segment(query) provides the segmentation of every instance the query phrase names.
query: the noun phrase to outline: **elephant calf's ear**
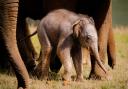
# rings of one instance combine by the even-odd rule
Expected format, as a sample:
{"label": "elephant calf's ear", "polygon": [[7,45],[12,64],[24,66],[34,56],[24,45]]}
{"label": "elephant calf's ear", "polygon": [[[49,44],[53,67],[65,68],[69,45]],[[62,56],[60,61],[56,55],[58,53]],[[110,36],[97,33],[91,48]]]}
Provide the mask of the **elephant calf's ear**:
{"label": "elephant calf's ear", "polygon": [[75,36],[77,38],[78,37],[81,30],[80,26],[79,22],[80,24],[80,20],[79,20],[75,22],[72,27],[73,31],[74,38]]}
{"label": "elephant calf's ear", "polygon": [[95,25],[94,19],[91,17],[90,16],[89,21],[90,23],[94,25]]}

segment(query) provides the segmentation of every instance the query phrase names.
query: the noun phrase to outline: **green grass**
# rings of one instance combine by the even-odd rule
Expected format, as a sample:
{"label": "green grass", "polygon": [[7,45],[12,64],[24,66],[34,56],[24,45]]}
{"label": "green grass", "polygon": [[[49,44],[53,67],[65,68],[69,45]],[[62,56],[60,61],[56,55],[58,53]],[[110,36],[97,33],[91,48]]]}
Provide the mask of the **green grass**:
{"label": "green grass", "polygon": [[[117,64],[115,69],[113,70],[110,69],[110,72],[113,77],[113,79],[109,81],[105,80],[104,81],[90,80],[86,80],[89,74],[90,68],[88,65],[84,65],[84,75],[85,81],[83,82],[76,82],[72,81],[69,85],[65,86],[64,87],[61,80],[58,79],[60,78],[62,71],[63,73],[63,67],[62,70],[58,73],[60,74],[55,75],[55,74],[52,75],[53,79],[53,80],[48,83],[44,80],[43,81],[36,79],[32,78],[31,77],[32,81],[30,85],[30,89],[128,89],[128,27],[116,27],[113,29],[114,31],[116,42],[116,46],[117,60]],[[17,82],[15,76],[7,75],[7,74],[2,72],[1,74],[0,72],[0,89],[16,89]],[[38,42],[36,38],[37,37],[35,37],[31,39],[33,39],[34,44],[35,48],[36,46],[38,53],[40,48],[37,42]],[[73,69],[73,74],[75,74],[74,71]]]}

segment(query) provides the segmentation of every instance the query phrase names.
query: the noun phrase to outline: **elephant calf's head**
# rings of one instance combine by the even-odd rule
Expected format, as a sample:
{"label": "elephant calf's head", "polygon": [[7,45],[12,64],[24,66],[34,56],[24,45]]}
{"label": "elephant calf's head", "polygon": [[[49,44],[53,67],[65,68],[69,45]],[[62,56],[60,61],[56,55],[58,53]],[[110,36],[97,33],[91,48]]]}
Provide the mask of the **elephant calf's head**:
{"label": "elephant calf's head", "polygon": [[76,21],[73,25],[73,33],[76,38],[78,38],[80,43],[82,47],[87,47],[91,46],[92,42],[93,43],[97,44],[97,34],[95,26],[94,21],[91,17],[84,16],[84,19],[83,17]]}
{"label": "elephant calf's head", "polygon": [[94,20],[90,17],[82,15],[82,17],[73,24],[73,34],[75,38],[77,38],[80,43],[81,46],[84,47],[89,47],[92,53],[95,57],[96,60],[98,64],[103,70],[106,74],[107,72],[107,71],[103,64],[102,63],[99,56],[98,49],[98,39],[97,32],[95,27]]}

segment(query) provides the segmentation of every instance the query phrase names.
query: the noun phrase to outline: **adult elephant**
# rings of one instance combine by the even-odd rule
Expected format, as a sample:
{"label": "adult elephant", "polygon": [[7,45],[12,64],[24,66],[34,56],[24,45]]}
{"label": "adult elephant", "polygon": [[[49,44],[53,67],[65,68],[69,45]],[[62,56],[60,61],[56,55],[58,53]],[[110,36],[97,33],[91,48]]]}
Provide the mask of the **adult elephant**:
{"label": "adult elephant", "polygon": [[[74,11],[79,13],[86,14],[93,17],[95,21],[98,34],[99,38],[99,50],[100,56],[103,62],[105,59],[105,54],[107,49],[107,53],[108,51],[109,65],[114,68],[115,62],[115,45],[113,36],[113,32],[111,26],[112,21],[111,20],[111,0],[70,0],[70,4],[68,0],[19,0],[0,0],[0,49],[0,59],[4,59],[2,60],[8,59],[12,65],[15,71],[16,76],[18,80],[18,88],[21,87],[25,89],[29,88],[28,87],[29,76],[22,60],[23,59],[25,63],[27,59],[28,59],[32,60],[27,63],[34,64],[32,59],[34,58],[34,53],[32,49],[30,50],[28,41],[24,41],[24,43],[23,43],[19,41],[23,38],[22,37],[26,36],[26,32],[25,27],[26,29],[25,22],[25,18],[29,16],[30,17],[34,19],[40,19],[50,11],[54,9],[63,8]],[[93,75],[101,77],[106,76],[105,74],[96,63],[96,62],[92,60],[92,69],[89,77],[93,77]],[[51,70],[59,70],[61,66],[61,64],[59,61],[55,60],[55,62],[53,61],[50,66],[51,66]],[[91,59],[93,59],[93,56],[91,56]]]}

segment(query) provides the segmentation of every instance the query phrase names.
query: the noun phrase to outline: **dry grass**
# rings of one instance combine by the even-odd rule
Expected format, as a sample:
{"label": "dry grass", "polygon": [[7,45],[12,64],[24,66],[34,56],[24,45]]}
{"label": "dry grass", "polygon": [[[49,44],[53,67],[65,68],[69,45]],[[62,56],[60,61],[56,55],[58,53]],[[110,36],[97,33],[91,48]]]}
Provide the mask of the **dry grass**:
{"label": "dry grass", "polygon": [[[116,41],[117,55],[117,64],[115,69],[113,70],[112,71],[109,67],[111,73],[113,77],[113,79],[109,81],[86,80],[89,74],[90,67],[86,65],[84,65],[84,76],[85,80],[86,81],[77,83],[78,82],[72,82],[68,85],[67,86],[63,86],[61,79],[60,81],[59,79],[62,72],[62,71],[57,75],[54,74],[52,77],[55,79],[53,80],[48,83],[45,81],[44,80],[42,81],[32,78],[32,83],[30,85],[30,89],[128,89],[128,27],[116,27],[113,29],[114,31]],[[16,89],[16,86],[17,82],[15,77],[13,76],[8,75],[5,73],[0,73],[0,89]],[[37,41],[35,37],[34,39],[34,43],[37,49],[39,50],[40,48],[36,42]]]}

